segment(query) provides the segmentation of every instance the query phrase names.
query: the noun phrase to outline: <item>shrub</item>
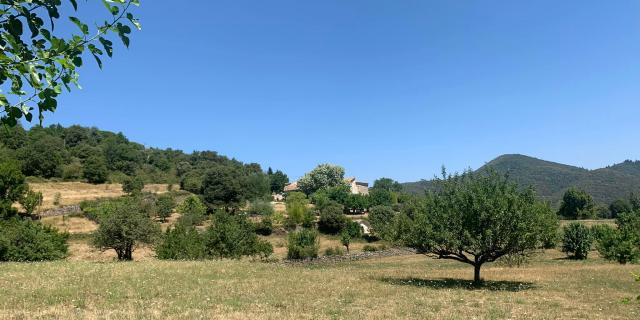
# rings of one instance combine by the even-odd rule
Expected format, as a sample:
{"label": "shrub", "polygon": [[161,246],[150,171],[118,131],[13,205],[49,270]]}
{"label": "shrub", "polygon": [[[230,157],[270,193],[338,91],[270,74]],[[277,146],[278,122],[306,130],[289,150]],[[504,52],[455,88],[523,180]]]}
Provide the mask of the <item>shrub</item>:
{"label": "shrub", "polygon": [[41,192],[35,192],[31,190],[28,190],[19,201],[22,206],[27,214],[30,215],[34,213],[37,208],[42,205],[43,201],[43,196]]}
{"label": "shrub", "polygon": [[203,202],[196,195],[191,195],[184,200],[177,208],[177,211],[183,215],[178,219],[178,223],[186,225],[199,225],[205,220],[205,216],[207,212],[207,209]]}
{"label": "shrub", "polygon": [[54,195],[53,201],[53,205],[58,206],[61,204],[61,200],[62,198],[60,192],[56,192]]}
{"label": "shrub", "polygon": [[140,194],[144,187],[144,182],[140,177],[136,176],[137,177],[127,179],[122,183],[122,187],[124,192],[131,195]]}
{"label": "shrub", "polygon": [[170,217],[175,207],[175,202],[172,196],[168,194],[164,194],[157,197],[156,203],[156,213],[158,217],[161,221],[165,222],[168,217]]}
{"label": "shrub", "polygon": [[349,249],[351,241],[351,235],[345,230],[341,233],[341,237],[340,240],[342,245],[346,247],[347,253],[349,253]]}
{"label": "shrub", "polygon": [[344,230],[352,239],[357,239],[362,238],[363,234],[363,229],[361,225],[357,222],[351,220],[347,220]]}
{"label": "shrub", "polygon": [[630,237],[619,230],[615,230],[612,232],[607,232],[602,235],[600,240],[596,243],[596,247],[600,255],[605,259],[619,262],[620,264],[633,263],[640,259],[640,250],[638,247],[634,238]]}
{"label": "shrub", "polygon": [[327,256],[339,256],[344,255],[344,250],[340,247],[330,247],[326,249],[325,250],[324,255]]}
{"label": "shrub", "polygon": [[580,223],[575,222],[567,225],[562,229],[564,233],[562,251],[568,254],[570,258],[582,260],[587,258],[593,240],[589,228]]}
{"label": "shrub", "polygon": [[274,211],[274,209],[270,202],[261,200],[258,199],[251,202],[247,211],[248,214],[253,215],[269,216],[273,215]]}
{"label": "shrub", "polygon": [[97,247],[102,250],[112,249],[116,251],[119,260],[132,260],[132,254],[138,244],[143,243],[152,245],[160,231],[159,226],[152,221],[147,214],[142,210],[139,199],[133,198],[126,198],[122,200],[107,202],[108,205],[102,206],[98,215],[100,224],[98,229],[94,235],[93,243]]}
{"label": "shrub", "polygon": [[302,227],[307,229],[314,228],[315,226],[315,217],[314,213],[310,210],[306,210],[308,211],[304,214],[302,222]]}
{"label": "shrub", "polygon": [[378,248],[372,245],[366,244],[368,245],[364,245],[362,249],[365,252],[373,252],[378,251]]}
{"label": "shrub", "polygon": [[255,232],[260,235],[267,236],[271,235],[273,232],[273,224],[272,220],[270,216],[266,216],[259,222],[255,224]]}
{"label": "shrub", "polygon": [[243,256],[248,256],[265,255],[271,245],[267,242],[258,238],[254,231],[253,226],[244,215],[231,215],[220,211],[215,214],[212,225],[208,228],[205,234],[205,243],[208,255],[214,258],[227,258],[238,259]]}
{"label": "shrub", "polygon": [[288,237],[287,252],[287,258],[292,260],[299,259],[316,258],[318,255],[319,246],[319,242],[317,233],[313,230],[308,229],[304,229],[296,232],[289,233]]}
{"label": "shrub", "polygon": [[15,217],[7,220],[0,220],[0,257],[0,261],[40,261],[61,259],[66,258],[68,247],[66,242],[68,235],[59,233],[56,229],[30,220]]}
{"label": "shrub", "polygon": [[291,192],[287,197],[286,202],[286,206],[287,214],[293,223],[298,224],[302,223],[305,215],[309,211],[308,207],[309,201],[303,193],[297,192]]}
{"label": "shrub", "polygon": [[338,234],[345,226],[347,222],[347,218],[343,215],[343,206],[337,203],[333,202],[328,205],[321,211],[320,216],[318,223],[318,229],[322,232],[328,234]]}
{"label": "shrub", "polygon": [[83,177],[90,183],[94,184],[98,184],[106,182],[108,178],[109,172],[104,157],[98,156],[91,156],[84,161],[83,170]]}
{"label": "shrub", "polygon": [[156,250],[157,257],[160,259],[171,260],[195,260],[204,259],[206,256],[206,250],[204,238],[193,226],[187,226],[179,224],[172,228],[170,228],[166,231],[162,242]]}
{"label": "shrub", "polygon": [[596,243],[601,240],[611,235],[611,234],[616,232],[616,229],[609,225],[603,224],[595,224],[590,228],[593,239]]}

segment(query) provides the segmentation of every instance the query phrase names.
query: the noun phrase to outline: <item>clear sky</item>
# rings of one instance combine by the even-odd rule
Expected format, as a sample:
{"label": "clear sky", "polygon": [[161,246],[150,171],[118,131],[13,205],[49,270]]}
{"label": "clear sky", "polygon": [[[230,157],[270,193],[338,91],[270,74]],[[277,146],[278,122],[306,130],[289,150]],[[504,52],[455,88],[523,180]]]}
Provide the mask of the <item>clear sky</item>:
{"label": "clear sky", "polygon": [[[143,0],[138,12],[144,30],[134,33],[130,50],[118,49],[102,71],[89,62],[80,73],[83,90],[62,96],[58,111],[46,119],[45,124],[96,126],[104,130],[121,131],[131,139],[149,146],[186,150],[212,150],[245,161],[281,169],[295,179],[318,164],[327,162],[343,165],[349,174],[370,182],[384,175],[404,182],[433,177],[444,164],[452,171],[478,167],[503,153],[519,153],[593,169],[629,159],[640,159],[640,1],[551,1],[324,0],[320,1],[278,0],[181,1]],[[80,15],[93,15],[90,9],[83,8]]]}

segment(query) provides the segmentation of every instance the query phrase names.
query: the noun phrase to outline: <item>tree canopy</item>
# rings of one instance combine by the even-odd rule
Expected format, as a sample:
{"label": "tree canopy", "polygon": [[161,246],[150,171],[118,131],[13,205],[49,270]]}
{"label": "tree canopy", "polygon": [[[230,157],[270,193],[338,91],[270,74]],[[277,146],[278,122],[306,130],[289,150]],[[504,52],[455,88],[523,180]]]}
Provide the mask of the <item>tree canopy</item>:
{"label": "tree canopy", "polygon": [[[72,13],[78,12],[78,0],[70,0],[66,3],[72,8],[64,8],[62,0],[5,0],[0,3],[0,84],[3,93],[0,93],[0,125],[15,126],[22,117],[31,123],[36,109],[42,124],[45,112],[54,112],[58,106],[57,98],[62,92],[63,88],[70,92],[72,84],[80,88],[78,69],[83,66],[85,56],[92,56],[101,69],[103,55],[112,56],[114,44],[108,35],[116,35],[127,48],[130,43],[130,34],[133,28],[141,29],[141,25],[132,12],[132,6],[139,6],[139,0],[119,0],[103,1],[106,10],[104,22],[86,23]],[[75,32],[69,32],[56,27],[62,20],[76,26]]]}
{"label": "tree canopy", "polygon": [[310,172],[305,174],[298,182],[298,186],[300,190],[309,195],[323,188],[336,187],[345,184],[344,179],[345,169],[339,166],[328,164],[320,164]]}
{"label": "tree canopy", "polygon": [[446,176],[438,182],[440,192],[428,194],[423,206],[417,206],[415,211],[406,214],[399,224],[409,228],[409,232],[399,240],[425,254],[442,259],[449,259],[474,265],[474,283],[480,283],[480,267],[485,263],[495,261],[503,256],[523,255],[530,251],[543,246],[548,239],[555,236],[557,225],[557,220],[555,215],[547,204],[539,202],[535,198],[533,190],[529,189],[523,191],[506,177],[491,171],[486,174],[475,174],[471,172]]}

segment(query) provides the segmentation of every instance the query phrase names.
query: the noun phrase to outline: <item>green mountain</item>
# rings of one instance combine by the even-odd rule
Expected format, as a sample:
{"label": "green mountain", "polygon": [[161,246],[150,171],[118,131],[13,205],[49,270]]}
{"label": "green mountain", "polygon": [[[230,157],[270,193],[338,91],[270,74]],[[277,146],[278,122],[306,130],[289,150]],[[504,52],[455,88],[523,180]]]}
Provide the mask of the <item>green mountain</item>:
{"label": "green mountain", "polygon": [[[607,204],[618,198],[627,198],[630,192],[640,192],[640,161],[632,161],[628,160],[622,163],[599,169],[591,170],[538,159],[522,155],[502,155],[476,170],[481,172],[490,167],[502,173],[506,173],[521,186],[533,186],[541,199],[548,201],[553,205],[557,206],[566,190],[571,187],[581,188],[591,194],[597,202]],[[404,190],[411,193],[419,193],[433,188],[433,181],[427,180],[417,182],[403,183]]]}

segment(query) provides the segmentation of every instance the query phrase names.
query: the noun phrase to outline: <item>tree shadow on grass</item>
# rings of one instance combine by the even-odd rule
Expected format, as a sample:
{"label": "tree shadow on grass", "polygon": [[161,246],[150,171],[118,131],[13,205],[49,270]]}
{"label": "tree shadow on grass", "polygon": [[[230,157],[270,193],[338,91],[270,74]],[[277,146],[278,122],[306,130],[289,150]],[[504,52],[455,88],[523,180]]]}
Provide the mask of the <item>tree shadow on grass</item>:
{"label": "tree shadow on grass", "polygon": [[534,284],[530,282],[506,281],[498,281],[488,280],[484,281],[479,285],[475,285],[472,281],[468,280],[448,278],[424,279],[410,277],[402,278],[396,278],[385,277],[376,279],[382,282],[394,285],[407,286],[422,287],[434,289],[455,289],[478,290],[517,292],[536,288]]}

